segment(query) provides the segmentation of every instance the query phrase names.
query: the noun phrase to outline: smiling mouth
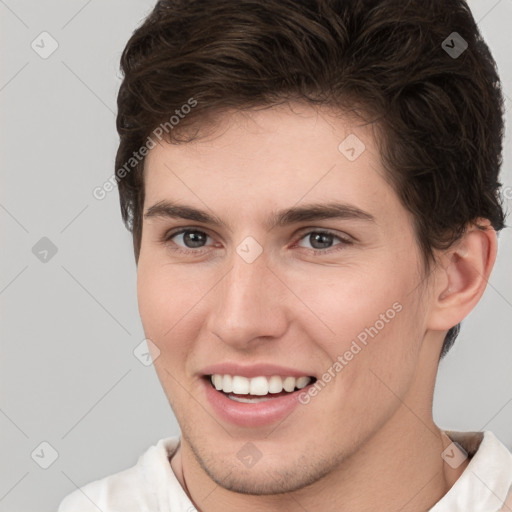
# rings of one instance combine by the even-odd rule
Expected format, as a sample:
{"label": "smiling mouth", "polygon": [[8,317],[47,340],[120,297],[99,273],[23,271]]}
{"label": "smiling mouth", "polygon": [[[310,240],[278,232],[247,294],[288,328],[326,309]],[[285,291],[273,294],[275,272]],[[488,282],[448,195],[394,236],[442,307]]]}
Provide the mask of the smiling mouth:
{"label": "smiling mouth", "polygon": [[285,377],[277,376],[273,376],[269,377],[263,376],[248,378],[242,376],[225,374],[215,374],[205,376],[210,383],[212,387],[233,401],[244,403],[257,403],[275,399],[281,396],[289,395],[303,389],[307,386],[316,382],[316,378],[309,376],[294,377],[290,376]]}

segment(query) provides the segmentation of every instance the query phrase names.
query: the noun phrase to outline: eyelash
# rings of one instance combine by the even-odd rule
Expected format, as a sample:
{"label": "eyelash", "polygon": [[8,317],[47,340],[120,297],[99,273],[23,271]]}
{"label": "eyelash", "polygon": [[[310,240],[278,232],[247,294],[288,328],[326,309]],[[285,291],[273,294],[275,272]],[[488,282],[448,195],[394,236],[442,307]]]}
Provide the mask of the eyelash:
{"label": "eyelash", "polygon": [[[338,245],[352,245],[353,241],[347,238],[334,233],[328,230],[320,229],[313,229],[303,233],[294,244],[294,245],[313,233],[316,234],[327,235],[336,238],[343,243]],[[209,237],[208,233],[195,228],[181,228],[181,229],[165,233],[161,239],[160,242],[166,245],[176,236],[184,233],[191,232],[200,233]],[[176,245],[172,250],[173,252],[188,255],[192,254],[196,255],[200,255],[205,252],[203,247],[195,249],[185,248]],[[328,254],[342,250],[344,249],[342,248],[314,249],[302,248],[315,254]]]}

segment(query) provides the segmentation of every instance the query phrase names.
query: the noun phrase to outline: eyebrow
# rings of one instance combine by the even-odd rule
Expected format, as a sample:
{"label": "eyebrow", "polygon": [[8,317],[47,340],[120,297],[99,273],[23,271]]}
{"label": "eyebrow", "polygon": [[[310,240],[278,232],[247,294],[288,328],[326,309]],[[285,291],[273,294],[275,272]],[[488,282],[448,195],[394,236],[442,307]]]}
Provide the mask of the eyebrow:
{"label": "eyebrow", "polygon": [[[275,212],[270,215],[265,225],[266,228],[270,230],[278,227],[282,227],[296,223],[322,220],[327,219],[352,219],[361,220],[369,222],[375,222],[374,216],[367,212],[353,205],[333,202],[324,204],[317,203],[293,207]],[[229,228],[219,217],[207,212],[190,206],[173,203],[167,200],[162,200],[149,207],[144,215],[144,219],[157,218],[178,218],[213,225],[211,226]]]}

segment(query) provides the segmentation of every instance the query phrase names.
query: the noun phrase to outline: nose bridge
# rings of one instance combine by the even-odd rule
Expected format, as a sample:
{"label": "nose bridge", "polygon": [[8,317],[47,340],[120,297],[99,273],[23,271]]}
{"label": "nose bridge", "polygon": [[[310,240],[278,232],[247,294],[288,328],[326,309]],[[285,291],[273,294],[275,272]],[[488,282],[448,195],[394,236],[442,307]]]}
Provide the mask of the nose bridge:
{"label": "nose bridge", "polygon": [[277,290],[274,282],[276,278],[267,266],[268,262],[265,255],[261,254],[253,260],[240,255],[237,251],[233,256],[229,271],[218,285],[215,299],[216,303],[212,311],[210,321],[210,330],[227,343],[241,346],[258,337],[267,336],[279,336],[279,330],[283,327],[283,313],[277,305]]}

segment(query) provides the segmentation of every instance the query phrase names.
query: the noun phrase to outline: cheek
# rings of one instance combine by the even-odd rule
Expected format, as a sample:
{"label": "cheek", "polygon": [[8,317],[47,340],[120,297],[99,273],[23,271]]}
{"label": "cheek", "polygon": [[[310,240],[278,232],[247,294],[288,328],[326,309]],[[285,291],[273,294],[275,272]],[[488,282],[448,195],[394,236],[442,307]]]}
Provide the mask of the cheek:
{"label": "cheek", "polygon": [[147,338],[152,336],[156,339],[161,339],[169,337],[174,329],[187,314],[190,309],[201,300],[201,291],[198,286],[193,286],[191,279],[187,274],[174,272],[170,266],[156,261],[149,261],[139,260],[137,276],[137,292],[138,306],[141,319]]}
{"label": "cheek", "polygon": [[197,341],[201,338],[200,331],[204,323],[205,308],[209,308],[209,298],[204,296],[211,286],[194,286],[194,279],[191,279],[190,272],[175,272],[170,265],[156,262],[140,261],[138,268],[137,281],[137,295],[139,312],[146,338],[150,339],[159,349],[159,356],[154,362],[154,366],[165,389],[179,388],[172,376],[181,375],[188,372],[188,361],[195,348]]}
{"label": "cheek", "polygon": [[414,297],[410,292],[413,287],[412,280],[407,278],[393,277],[393,273],[381,271],[373,272],[341,267],[326,273],[317,273],[306,281],[303,276],[289,276],[291,282],[295,282],[294,291],[310,309],[311,314],[304,318],[304,322],[317,328],[323,324],[325,333],[330,333],[334,342],[343,345],[359,335],[359,339],[364,343],[365,335],[369,336],[368,329],[375,335],[391,331],[390,326],[400,320],[401,313],[409,308]]}
{"label": "cheek", "polygon": [[143,264],[139,263],[137,278],[137,296],[139,312],[146,337],[157,340],[161,336],[165,329],[164,320],[167,316],[167,300],[171,297],[167,297],[167,289],[164,283],[158,279],[155,272],[149,272]]}
{"label": "cheek", "polygon": [[[186,314],[186,310],[191,308],[188,302],[183,299],[182,288],[177,292],[175,279],[171,280],[163,268],[154,262],[150,264],[146,261],[139,259],[137,278],[137,295],[139,312],[145,335],[157,348],[158,357],[153,357],[153,364],[154,368],[171,406],[177,417],[181,409],[179,405],[186,399],[183,389],[178,383],[183,380],[182,370],[184,372],[186,358],[189,348],[184,342],[188,337],[183,331],[184,322],[179,322]],[[174,341],[180,339],[180,344]]]}
{"label": "cheek", "polygon": [[[424,328],[425,313],[418,290],[414,291],[418,278],[413,266],[390,261],[386,264],[372,269],[367,267],[364,272],[351,268],[332,269],[323,276],[319,275],[298,287],[297,295],[302,296],[314,315],[310,314],[301,321],[301,328],[308,332],[308,337],[316,342],[328,357],[325,361],[323,371],[343,375],[343,379],[337,379],[343,387],[350,388],[372,369],[378,374],[382,370],[390,383],[401,373],[407,379],[407,367],[411,367],[419,350]],[[400,273],[393,272],[393,268],[402,268]]]}

